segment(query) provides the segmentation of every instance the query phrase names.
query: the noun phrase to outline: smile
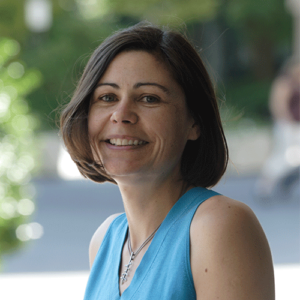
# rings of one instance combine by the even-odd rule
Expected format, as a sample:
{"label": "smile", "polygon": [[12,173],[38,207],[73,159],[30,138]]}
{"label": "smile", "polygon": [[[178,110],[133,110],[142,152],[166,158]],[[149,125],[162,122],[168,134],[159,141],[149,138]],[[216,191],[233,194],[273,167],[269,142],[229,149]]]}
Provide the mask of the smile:
{"label": "smile", "polygon": [[134,146],[147,144],[147,142],[145,141],[133,139],[121,139],[117,138],[119,139],[110,139],[105,141],[113,145],[118,146],[129,146],[134,145]]}

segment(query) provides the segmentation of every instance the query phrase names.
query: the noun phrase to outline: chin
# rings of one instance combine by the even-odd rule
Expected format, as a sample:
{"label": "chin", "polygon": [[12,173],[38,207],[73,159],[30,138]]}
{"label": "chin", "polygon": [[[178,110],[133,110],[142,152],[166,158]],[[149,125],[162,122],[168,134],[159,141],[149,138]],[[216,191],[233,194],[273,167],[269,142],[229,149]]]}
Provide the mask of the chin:
{"label": "chin", "polygon": [[128,176],[137,174],[136,175],[140,174],[141,168],[136,167],[135,169],[132,165],[130,166],[123,166],[119,164],[120,165],[114,166],[105,166],[105,169],[108,175],[112,177],[114,179],[120,177]]}

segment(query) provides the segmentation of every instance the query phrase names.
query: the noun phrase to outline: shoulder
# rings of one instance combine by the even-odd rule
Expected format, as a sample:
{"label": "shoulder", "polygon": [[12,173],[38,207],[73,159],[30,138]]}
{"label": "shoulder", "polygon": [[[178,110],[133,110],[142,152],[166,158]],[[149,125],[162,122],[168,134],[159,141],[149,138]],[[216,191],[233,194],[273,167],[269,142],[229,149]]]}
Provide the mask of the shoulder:
{"label": "shoulder", "polygon": [[224,225],[233,225],[233,222],[241,221],[244,222],[251,219],[254,223],[256,221],[258,222],[256,217],[252,210],[245,204],[239,201],[226,197],[222,195],[216,195],[205,201],[201,204],[197,210],[193,219],[192,226],[193,227],[200,225],[203,223],[207,224],[208,221],[210,226],[205,228],[212,229],[224,222],[223,226]]}
{"label": "shoulder", "polygon": [[104,237],[110,225],[116,217],[120,215],[122,213],[117,213],[119,214],[114,214],[108,217],[98,228],[95,232],[90,242],[89,249],[89,257],[90,267],[91,267],[93,263],[97,253],[99,249]]}
{"label": "shoulder", "polygon": [[271,255],[268,243],[262,228],[258,220],[253,212],[248,206],[241,202],[219,195],[211,198],[200,205],[195,215],[190,228],[191,244],[191,265],[197,296],[202,299],[214,299],[221,296],[225,299],[255,299],[259,300],[274,299],[274,279],[272,261]]}
{"label": "shoulder", "polygon": [[[213,242],[220,243],[221,241],[239,238],[238,234],[242,234],[243,236],[249,232],[250,233],[264,237],[264,234],[259,222],[251,209],[246,204],[221,195],[214,196],[202,203],[197,210],[193,219],[191,226],[191,241],[197,243],[203,241],[204,238],[206,242]],[[235,242],[240,242],[239,240],[235,240]]]}

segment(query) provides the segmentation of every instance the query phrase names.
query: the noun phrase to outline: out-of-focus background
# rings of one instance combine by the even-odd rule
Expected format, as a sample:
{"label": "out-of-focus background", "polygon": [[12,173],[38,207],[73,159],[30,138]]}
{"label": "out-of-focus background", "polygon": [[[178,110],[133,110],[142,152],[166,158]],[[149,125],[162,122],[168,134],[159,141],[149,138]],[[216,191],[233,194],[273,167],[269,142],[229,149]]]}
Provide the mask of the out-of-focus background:
{"label": "out-of-focus background", "polygon": [[231,159],[227,173],[214,189],[228,196],[244,202],[254,210],[268,238],[274,260],[277,300],[287,300],[300,299],[300,192],[299,177],[300,155],[300,0],[138,0],[1,0],[0,5],[0,268],[0,298],[5,300],[16,299],[82,299],[88,274],[88,247],[91,236],[104,219],[113,213],[123,211],[121,198],[117,187],[111,184],[95,184],[82,178],[61,143],[56,123],[60,108],[69,101],[85,64],[93,51],[110,33],[145,20],[184,31],[196,47],[208,68],[217,89],[224,126],[228,140]]}

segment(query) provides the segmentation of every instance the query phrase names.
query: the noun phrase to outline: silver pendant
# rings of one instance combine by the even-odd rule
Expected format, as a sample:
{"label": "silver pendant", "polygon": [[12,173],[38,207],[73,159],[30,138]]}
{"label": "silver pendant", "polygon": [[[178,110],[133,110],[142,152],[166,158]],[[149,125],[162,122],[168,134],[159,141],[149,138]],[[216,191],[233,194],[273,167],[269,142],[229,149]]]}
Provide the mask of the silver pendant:
{"label": "silver pendant", "polygon": [[138,249],[136,252],[133,252],[131,248],[131,245],[129,231],[128,232],[128,240],[127,244],[128,246],[128,250],[130,254],[130,259],[128,264],[124,266],[127,268],[126,269],[120,278],[121,280],[121,284],[124,284],[127,280],[128,275],[130,271],[131,266],[134,259],[145,246],[147,244],[148,244],[151,239],[152,239],[159,227],[144,241],[144,242]]}
{"label": "silver pendant", "polygon": [[121,284],[125,284],[123,283],[127,281],[128,274],[129,274],[132,263],[133,260],[135,255],[134,254],[132,251],[129,262],[126,266],[125,264],[126,269],[120,278],[121,280]]}

